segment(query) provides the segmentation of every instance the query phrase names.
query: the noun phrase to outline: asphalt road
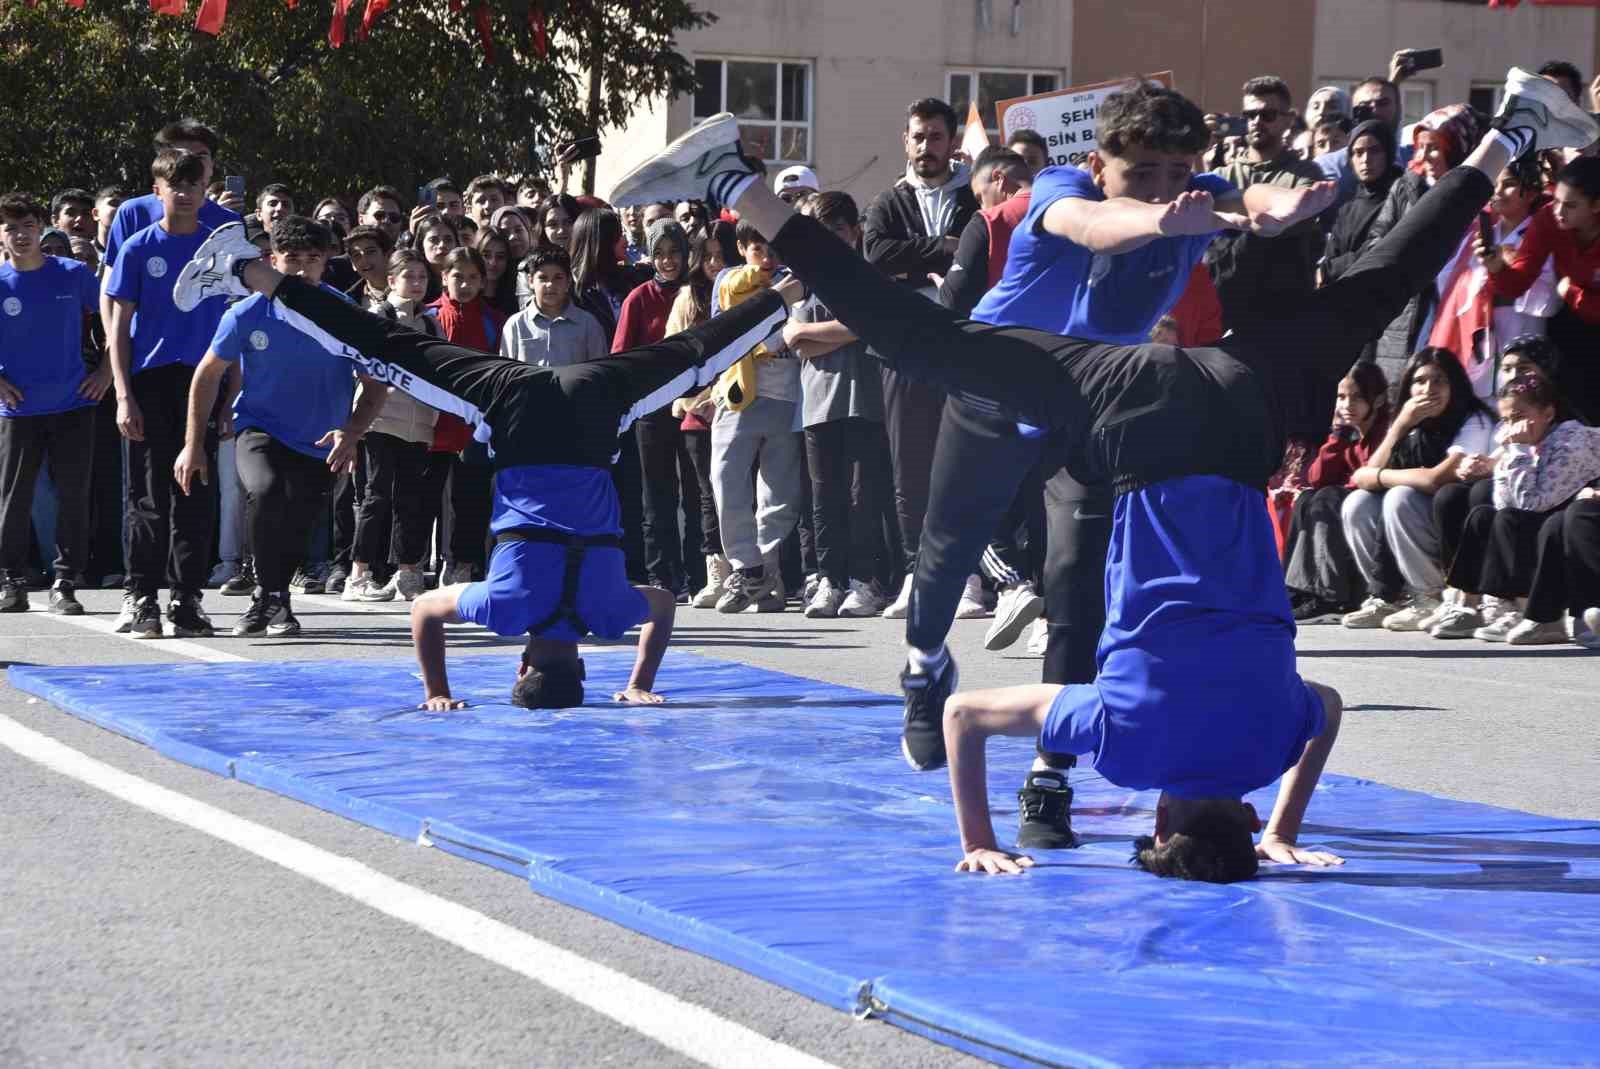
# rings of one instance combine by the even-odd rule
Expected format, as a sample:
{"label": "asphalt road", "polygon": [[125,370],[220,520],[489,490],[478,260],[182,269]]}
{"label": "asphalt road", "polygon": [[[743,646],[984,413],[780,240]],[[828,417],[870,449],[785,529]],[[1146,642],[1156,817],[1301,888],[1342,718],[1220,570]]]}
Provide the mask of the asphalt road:
{"label": "asphalt road", "polygon": [[[237,847],[91,787],[0,746],[6,860],[0,878],[0,1066],[273,1065],[694,1065],[714,1057],[711,1047],[676,1051],[515,972]],[[1331,769],[1400,786],[1562,817],[1600,820],[1600,656],[1571,647],[1513,648],[1320,627],[1301,632],[1302,673],[1341,689],[1349,710]],[[522,880],[179,764],[0,684],[0,714],[100,762],[345,858],[625,974],[783,1045],[839,1066],[960,1066],[977,1061],[874,1021],[858,1021],[741,973],[536,896]],[[260,660],[405,656],[410,648],[401,606],[346,607],[333,598],[297,598],[307,635],[294,639],[133,642],[50,617],[34,613],[0,617],[0,662],[57,665],[189,661],[209,650]],[[899,658],[899,626],[889,621],[808,621],[800,613],[730,619],[684,609],[675,643],[684,649],[869,689],[892,692]],[[952,644],[968,686],[1037,681],[1038,659],[982,653],[983,621],[959,622]],[[115,611],[116,593],[86,592],[83,600],[102,622]],[[210,594],[207,603],[223,625],[244,603]],[[500,643],[481,632],[460,632],[478,650]]]}

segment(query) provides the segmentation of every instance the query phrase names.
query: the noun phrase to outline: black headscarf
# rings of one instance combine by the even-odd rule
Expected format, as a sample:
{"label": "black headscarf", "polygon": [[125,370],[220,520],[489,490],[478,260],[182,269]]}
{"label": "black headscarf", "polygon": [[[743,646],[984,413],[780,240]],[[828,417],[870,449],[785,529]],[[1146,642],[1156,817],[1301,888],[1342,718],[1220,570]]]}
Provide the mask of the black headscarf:
{"label": "black headscarf", "polygon": [[1401,173],[1397,158],[1397,138],[1395,130],[1387,124],[1377,120],[1367,120],[1357,125],[1351,132],[1349,144],[1351,151],[1359,137],[1370,136],[1378,140],[1386,154],[1388,166],[1383,175],[1370,184],[1361,183],[1364,188],[1380,197],[1387,195],[1388,188]]}

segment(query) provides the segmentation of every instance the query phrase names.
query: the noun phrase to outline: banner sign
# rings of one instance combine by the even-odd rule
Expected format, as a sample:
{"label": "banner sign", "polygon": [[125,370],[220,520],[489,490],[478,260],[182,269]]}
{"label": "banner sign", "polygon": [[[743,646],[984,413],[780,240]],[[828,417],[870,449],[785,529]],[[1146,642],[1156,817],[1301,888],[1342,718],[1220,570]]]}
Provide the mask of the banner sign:
{"label": "banner sign", "polygon": [[[1112,94],[1128,87],[1130,79],[1111,81],[1074,87],[997,102],[997,115],[1003,143],[1007,143],[1015,132],[1022,129],[1033,129],[1045,139],[1050,165],[1081,165],[1095,145],[1095,127],[1100,104]],[[1170,70],[1145,76],[1145,80],[1171,89],[1174,78]]]}

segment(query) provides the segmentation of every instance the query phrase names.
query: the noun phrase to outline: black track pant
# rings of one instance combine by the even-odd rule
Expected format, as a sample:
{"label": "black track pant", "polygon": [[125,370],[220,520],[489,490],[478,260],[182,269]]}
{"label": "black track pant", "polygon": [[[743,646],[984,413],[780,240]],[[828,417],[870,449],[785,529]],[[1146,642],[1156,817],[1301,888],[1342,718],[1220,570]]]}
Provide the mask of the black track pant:
{"label": "black track pant", "polygon": [[333,480],[324,458],[301,453],[260,430],[249,429],[239,432],[236,442],[236,466],[246,497],[246,521],[258,582],[263,592],[286,593],[296,568],[305,563],[311,527],[322,514],[319,504]]}
{"label": "black track pant", "polygon": [[[1286,427],[1305,423],[1305,376],[1341,376],[1354,353],[1380,334],[1409,298],[1437,275],[1492,191],[1491,181],[1477,169],[1459,168],[1442,180],[1342,278],[1301,300],[1271,308],[1219,347],[1184,351],[1160,345],[1112,346],[1017,327],[1000,327],[964,320],[883,277],[809,218],[793,217],[771,240],[783,260],[890,368],[965,397],[990,420],[1017,419],[1061,436],[1072,475],[1087,484],[1110,479],[1118,490],[1189,474],[1220,474],[1262,487],[1281,463]],[[961,465],[963,495],[931,495],[928,511],[946,534],[938,540],[925,528],[907,631],[908,643],[926,649],[942,643],[955,608],[933,583],[938,604],[921,604],[923,575],[970,574],[1029,466],[1024,449],[1004,446],[996,434],[983,453],[936,447],[935,465]]]}
{"label": "black track pant", "polygon": [[880,517],[889,480],[883,424],[860,417],[847,417],[806,427],[804,434],[810,483],[817,572],[839,589],[847,589],[850,579],[886,583],[889,579],[887,554]]}
{"label": "black track pant", "polygon": [[409,441],[384,433],[369,433],[362,442],[367,474],[365,493],[358,506],[352,559],[382,572],[387,564],[418,565],[427,554],[427,538],[433,514],[427,500],[429,454],[428,445]]}
{"label": "black track pant", "polygon": [[1538,534],[1534,573],[1528,592],[1525,616],[1537,622],[1551,622],[1560,618],[1563,612],[1570,612],[1577,616],[1589,608],[1600,606],[1600,497],[1573,501],[1562,509],[1547,516]]}
{"label": "black track pant", "polygon": [[335,353],[357,362],[366,373],[430,405],[488,429],[496,468],[546,464],[573,464],[608,468],[621,430],[693,387],[708,385],[716,376],[782,325],[787,316],[781,298],[767,291],[705,324],[661,342],[558,369],[533,366],[459,346],[368,313],[295,277],[286,277],[273,295],[288,321]]}
{"label": "black track pant", "polygon": [[[26,570],[32,529],[31,514],[40,467],[48,470],[58,498],[54,577],[79,583],[88,561],[90,498],[96,407],[92,406],[47,415],[0,417],[0,574],[19,579]],[[46,555],[51,547],[40,546]]]}
{"label": "black track pant", "polygon": [[[173,467],[185,440],[189,390],[194,368],[177,363],[137,373],[132,377],[132,394],[143,415],[143,441],[124,440],[124,456],[128,477],[126,590],[141,595],[155,595],[164,577],[172,590],[199,594],[209,576],[212,539],[217,518],[217,493],[204,485],[187,494],[180,492],[173,478]],[[206,445],[210,470],[216,471],[215,437],[208,433]]]}

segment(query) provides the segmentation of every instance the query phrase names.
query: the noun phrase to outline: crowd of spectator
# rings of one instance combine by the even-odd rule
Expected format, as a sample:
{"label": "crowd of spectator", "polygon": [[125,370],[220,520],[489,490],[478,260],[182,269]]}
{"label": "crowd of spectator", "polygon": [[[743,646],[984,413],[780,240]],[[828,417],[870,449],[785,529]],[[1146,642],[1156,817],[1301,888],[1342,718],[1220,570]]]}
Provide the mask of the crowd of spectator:
{"label": "crowd of spectator", "polygon": [[[0,197],[0,612],[29,609],[29,589],[47,587],[51,612],[80,614],[79,587],[123,589],[119,631],[148,636],[213,634],[203,591],[250,598],[232,633],[296,633],[291,593],[335,593],[350,601],[414,600],[430,585],[483,579],[490,546],[491,460],[470,426],[362,372],[336,384],[307,377],[297,398],[253,396],[239,357],[275,347],[287,325],[260,306],[185,317],[171,308],[174,277],[210,228],[239,219],[280,270],[336,290],[369,312],[507,359],[557,367],[655,343],[746,300],[783,272],[774,250],[752,225],[693,200],[620,211],[534,177],[437,178],[408,196],[385,184],[348,198],[218,177],[219,134],[191,119],[157,132],[151,195],[113,185]],[[1600,160],[1588,150],[1520,159],[1501,175],[1490,211],[1461,239],[1459,256],[1336,381],[1306,381],[1307,412],[1268,491],[1296,619],[1488,641],[1600,645],[1583,612],[1600,604],[1600,257]],[[906,617],[929,512],[942,443],[983,414],[886,368],[816,299],[705,392],[677,399],[619,438],[614,468],[630,576],[709,612]],[[1285,81],[1265,74],[1243,84],[1239,116],[1208,115],[1212,144],[1193,163],[1237,188],[1339,183],[1338,206],[1281,234],[1233,233],[1215,240],[1152,340],[1206,345],[1269,303],[1325,285],[1359,285],[1361,256],[1478,142],[1486,117],[1455,103],[1402,127],[1397,80],[1408,72],[1401,52],[1389,76],[1314,91],[1300,109]],[[1049,150],[1032,130],[966,159],[953,109],[932,97],[912,104],[901,132],[905,173],[863,207],[804,165],[770,175],[774,190],[904,285],[965,315],[995,286]],[[1102,591],[1088,514],[1109,510],[1109,490],[1078,485],[1057,463],[1037,463],[962,593],[957,617],[988,617],[988,648],[1060,649],[1059,681],[1084,673],[1070,628]],[[1554,61],[1539,70],[1578,97],[1587,87],[1574,66]]]}

